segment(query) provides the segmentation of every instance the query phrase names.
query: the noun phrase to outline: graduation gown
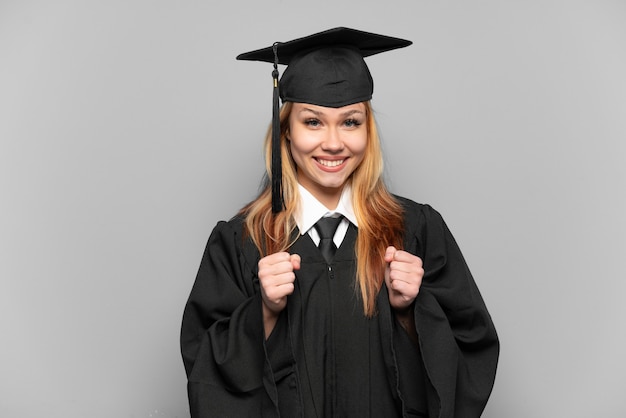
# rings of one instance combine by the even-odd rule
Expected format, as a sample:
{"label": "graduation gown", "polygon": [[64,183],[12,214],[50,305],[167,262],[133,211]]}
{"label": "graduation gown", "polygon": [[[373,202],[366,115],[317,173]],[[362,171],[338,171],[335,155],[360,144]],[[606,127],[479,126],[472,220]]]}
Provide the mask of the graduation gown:
{"label": "graduation gown", "polygon": [[395,322],[384,285],[378,297],[378,314],[370,319],[364,318],[358,295],[354,288],[354,244],[358,230],[350,228],[331,265],[327,265],[308,235],[300,236],[290,251],[302,256],[301,269],[296,272],[295,289],[269,338],[265,341],[257,267],[260,256],[250,239],[243,237],[243,219],[238,217],[217,224],[208,241],[195,282],[184,311],[181,332],[181,349],[187,377],[190,411],[193,418],[218,417],[407,417],[468,418],[480,416],[493,387],[499,350],[499,344],[493,323],[471,274],[453,237],[439,213],[429,206],[398,198],[405,208],[405,250],[422,258],[425,272],[421,288],[414,305],[414,316],[420,347],[413,345]]}

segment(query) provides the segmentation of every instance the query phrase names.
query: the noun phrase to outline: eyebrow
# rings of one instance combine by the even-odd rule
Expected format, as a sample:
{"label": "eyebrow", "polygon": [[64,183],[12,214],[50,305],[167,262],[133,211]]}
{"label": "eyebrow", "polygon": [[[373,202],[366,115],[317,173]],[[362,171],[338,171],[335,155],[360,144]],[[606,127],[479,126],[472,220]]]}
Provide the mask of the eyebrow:
{"label": "eyebrow", "polygon": [[[340,116],[345,117],[352,116],[350,115],[357,114],[365,114],[365,112],[361,110],[357,109],[350,109],[345,112],[341,113]],[[302,108],[298,113],[306,112],[310,112],[314,114],[319,117],[324,115],[324,112],[316,110],[309,108]]]}

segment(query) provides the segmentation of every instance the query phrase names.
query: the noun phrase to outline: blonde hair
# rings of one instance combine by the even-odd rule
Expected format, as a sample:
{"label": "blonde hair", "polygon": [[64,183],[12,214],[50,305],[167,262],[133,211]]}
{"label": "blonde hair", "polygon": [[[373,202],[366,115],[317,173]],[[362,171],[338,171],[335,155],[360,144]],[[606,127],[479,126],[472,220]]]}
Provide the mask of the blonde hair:
{"label": "blonde hair", "polygon": [[[382,286],[386,267],[384,256],[387,246],[392,245],[399,249],[403,247],[403,208],[388,191],[383,181],[383,159],[379,135],[370,102],[364,102],[366,110],[366,120],[368,140],[364,159],[351,176],[353,206],[359,227],[355,251],[357,262],[356,282],[363,304],[364,314],[371,318],[376,312],[376,298]],[[293,243],[293,231],[297,228],[293,215],[298,210],[299,198],[296,164],[290,154],[287,138],[292,103],[288,102],[282,107],[280,114],[280,137],[282,164],[284,210],[276,214],[272,213],[270,176],[271,170],[271,127],[265,139],[266,177],[263,189],[257,198],[242,209],[239,213],[244,216],[247,232],[263,256],[288,249]]]}

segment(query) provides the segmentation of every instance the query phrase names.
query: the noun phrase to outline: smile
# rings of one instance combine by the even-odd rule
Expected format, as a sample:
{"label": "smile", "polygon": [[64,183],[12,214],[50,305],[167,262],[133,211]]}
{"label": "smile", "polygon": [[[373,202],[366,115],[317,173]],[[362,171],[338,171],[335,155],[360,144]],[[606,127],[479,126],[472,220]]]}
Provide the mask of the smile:
{"label": "smile", "polygon": [[326,160],[316,159],[317,162],[322,165],[328,167],[336,167],[342,164],[345,160],[346,159],[336,160]]}

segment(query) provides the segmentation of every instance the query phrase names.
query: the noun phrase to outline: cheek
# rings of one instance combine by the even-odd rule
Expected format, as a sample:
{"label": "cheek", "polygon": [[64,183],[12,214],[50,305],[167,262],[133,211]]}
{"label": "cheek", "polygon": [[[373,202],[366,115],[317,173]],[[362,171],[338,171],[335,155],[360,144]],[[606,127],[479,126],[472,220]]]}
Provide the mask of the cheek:
{"label": "cheek", "polygon": [[367,135],[363,135],[356,138],[355,137],[353,141],[351,141],[350,148],[353,154],[358,157],[363,158],[363,157],[367,150]]}
{"label": "cheek", "polygon": [[298,154],[304,155],[312,152],[317,148],[318,142],[316,138],[312,135],[302,130],[295,129],[291,131],[290,140],[290,148],[293,155]]}
{"label": "cheek", "polygon": [[305,143],[303,143],[300,139],[296,140],[292,138],[289,143],[289,148],[291,156],[296,165],[297,166],[301,166],[304,162],[306,160],[307,156],[310,151],[310,147],[307,147]]}

